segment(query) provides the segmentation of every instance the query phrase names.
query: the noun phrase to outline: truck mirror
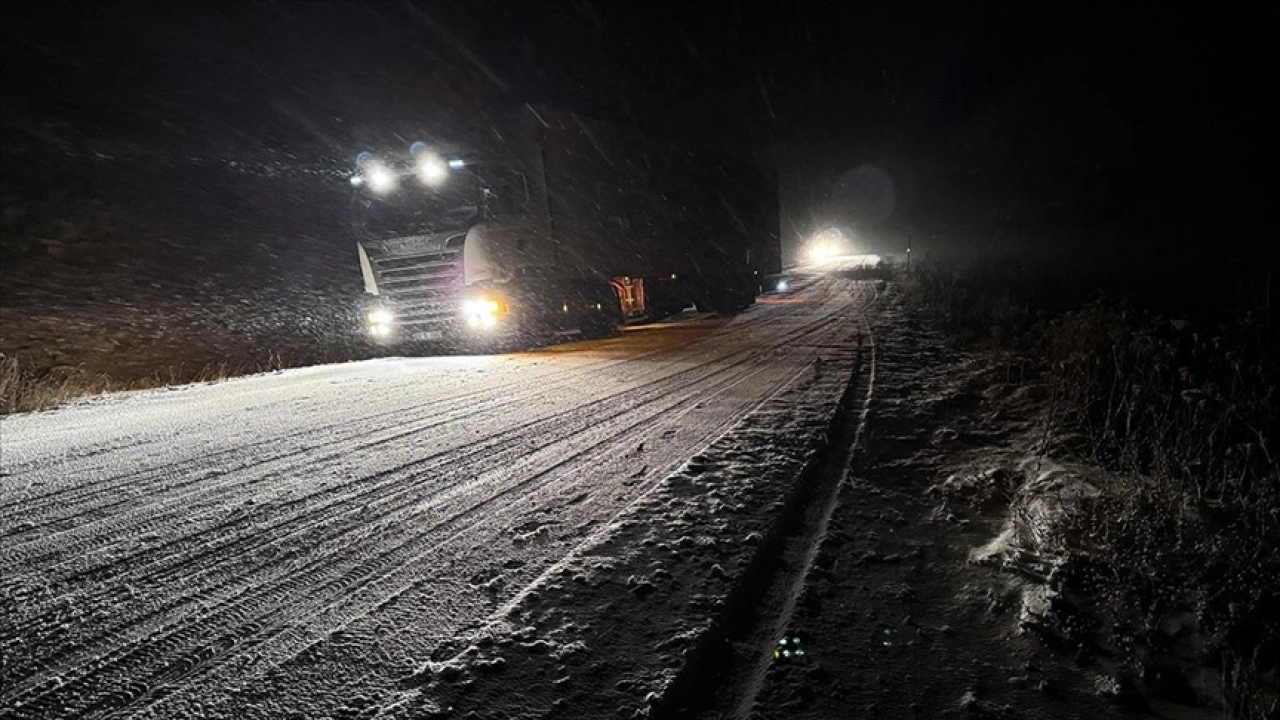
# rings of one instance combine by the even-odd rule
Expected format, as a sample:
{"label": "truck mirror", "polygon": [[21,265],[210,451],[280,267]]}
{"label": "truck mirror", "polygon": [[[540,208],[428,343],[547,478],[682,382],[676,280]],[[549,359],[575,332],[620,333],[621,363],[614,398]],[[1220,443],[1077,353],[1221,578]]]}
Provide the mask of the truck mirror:
{"label": "truck mirror", "polygon": [[484,219],[492,220],[498,217],[498,196],[490,187],[486,186],[481,188],[482,196],[482,207]]}

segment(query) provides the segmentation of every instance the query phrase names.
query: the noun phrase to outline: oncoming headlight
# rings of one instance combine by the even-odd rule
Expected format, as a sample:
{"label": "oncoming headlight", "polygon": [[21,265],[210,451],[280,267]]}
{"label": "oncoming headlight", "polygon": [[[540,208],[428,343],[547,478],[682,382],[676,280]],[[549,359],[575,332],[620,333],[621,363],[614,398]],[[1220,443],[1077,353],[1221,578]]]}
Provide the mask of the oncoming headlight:
{"label": "oncoming headlight", "polygon": [[376,194],[383,194],[389,192],[395,189],[398,183],[398,178],[390,169],[380,164],[375,163],[371,163],[368,167],[365,174],[368,185]]}
{"label": "oncoming headlight", "polygon": [[418,162],[418,175],[422,182],[432,187],[440,185],[446,178],[448,174],[448,169],[444,161],[437,157],[425,154]]}
{"label": "oncoming headlight", "polygon": [[463,313],[469,326],[477,328],[488,329],[494,327],[497,323],[498,316],[505,312],[505,305],[501,300],[489,297],[466,299],[462,305]]}
{"label": "oncoming headlight", "polygon": [[837,248],[832,244],[828,242],[817,242],[810,246],[808,253],[811,261],[820,262],[835,257],[838,253]]}
{"label": "oncoming headlight", "polygon": [[392,312],[384,308],[379,308],[369,312],[367,316],[368,323],[372,326],[389,325],[393,322],[394,316]]}

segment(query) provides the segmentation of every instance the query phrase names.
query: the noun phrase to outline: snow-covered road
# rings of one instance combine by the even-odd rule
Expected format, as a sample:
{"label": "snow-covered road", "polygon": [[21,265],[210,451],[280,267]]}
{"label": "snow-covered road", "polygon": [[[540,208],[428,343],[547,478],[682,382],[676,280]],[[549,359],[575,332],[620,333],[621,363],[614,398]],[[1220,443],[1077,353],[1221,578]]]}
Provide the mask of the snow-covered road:
{"label": "snow-covered road", "polygon": [[[213,384],[100,398],[54,411],[0,419],[0,716],[19,718],[192,715],[327,717],[346,707],[342,679],[357,674],[370,693],[394,687],[442,641],[485,621],[703,448],[813,367],[824,349],[849,342],[857,313],[875,294],[870,285],[836,277],[799,278],[793,294],[769,298],[733,319],[695,319],[632,329],[624,337],[502,356],[388,359],[294,370]],[[321,671],[284,684],[260,682],[274,670],[306,654],[345,645],[363,649],[308,663]],[[377,662],[351,662],[364,654],[377,654]]]}

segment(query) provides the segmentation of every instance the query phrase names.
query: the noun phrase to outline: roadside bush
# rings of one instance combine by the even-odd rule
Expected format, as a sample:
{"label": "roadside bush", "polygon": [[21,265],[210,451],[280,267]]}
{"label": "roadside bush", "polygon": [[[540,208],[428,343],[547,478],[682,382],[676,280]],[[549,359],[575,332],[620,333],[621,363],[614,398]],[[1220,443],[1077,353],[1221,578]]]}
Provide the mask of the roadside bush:
{"label": "roadside bush", "polygon": [[69,368],[55,368],[37,372],[22,366],[17,359],[0,354],[0,414],[29,411],[48,408],[77,397],[101,393],[113,389],[108,378]]}
{"label": "roadside bush", "polygon": [[214,382],[248,374],[281,370],[288,366],[278,353],[272,352],[264,363],[218,363],[200,367],[170,366],[149,376],[127,381],[118,380],[104,373],[94,373],[78,367],[62,366],[43,369],[24,367],[16,358],[0,355],[0,414],[36,411],[53,408],[70,401],[103,393],[154,388],[190,383]]}
{"label": "roadside bush", "polygon": [[1062,507],[1063,516],[1054,524],[1063,553],[1047,581],[1078,629],[1073,638],[1128,665],[1136,680],[1171,697],[1193,703],[1217,692],[1232,718],[1263,718],[1277,712],[1277,662],[1280,652],[1280,508],[1280,470],[1273,446],[1278,404],[1272,331],[1264,313],[1245,312],[1207,332],[1124,305],[1099,301],[1053,317],[1033,313],[1019,299],[1016,273],[994,268],[921,268],[902,281],[905,295],[946,328],[957,341],[1018,355],[1033,370],[1029,377],[1049,390],[1045,423],[1046,448],[1102,470],[1092,480],[1099,490]]}
{"label": "roadside bush", "polygon": [[1109,488],[1077,510],[1071,521],[1081,542],[1061,577],[1068,594],[1095,604],[1092,610],[1108,621],[1100,629],[1100,641],[1120,651],[1149,681],[1156,671],[1164,682],[1189,667],[1218,666],[1237,717],[1262,717],[1259,685],[1280,656],[1280,631],[1273,609],[1280,606],[1280,471],[1269,443],[1276,419],[1276,388],[1265,328],[1250,313],[1206,336],[1183,323],[1098,303],[1054,319],[1042,330],[1037,349],[1052,393],[1050,428],[1071,438],[1072,453],[1112,472]]}

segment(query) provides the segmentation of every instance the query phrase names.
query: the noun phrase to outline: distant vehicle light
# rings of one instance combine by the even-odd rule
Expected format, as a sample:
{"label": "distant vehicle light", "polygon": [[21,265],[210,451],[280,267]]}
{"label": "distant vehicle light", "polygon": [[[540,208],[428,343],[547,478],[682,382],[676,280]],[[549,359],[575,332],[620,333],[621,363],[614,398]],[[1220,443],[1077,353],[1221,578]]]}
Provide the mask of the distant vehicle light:
{"label": "distant vehicle light", "polygon": [[448,174],[448,166],[440,157],[428,152],[424,152],[417,157],[417,173],[422,182],[433,187],[437,186],[445,180]]}
{"label": "distant vehicle light", "polygon": [[808,260],[813,263],[819,263],[850,253],[850,242],[845,232],[837,227],[830,227],[813,235],[809,239],[805,253]]}
{"label": "distant vehicle light", "polygon": [[835,245],[829,242],[817,242],[810,246],[808,253],[809,259],[814,262],[821,262],[832,258],[839,254],[838,250]]}
{"label": "distant vehicle light", "polygon": [[785,280],[778,280],[775,287],[775,292],[786,292],[789,288],[789,283]]}
{"label": "distant vehicle light", "polygon": [[397,179],[394,173],[384,166],[371,163],[366,171],[366,178],[370,188],[376,193],[382,194],[394,190],[397,184]]}
{"label": "distant vehicle light", "polygon": [[351,185],[358,187],[364,184],[364,180],[363,176],[359,175],[353,175],[350,179]]}
{"label": "distant vehicle light", "polygon": [[450,159],[448,162],[448,167],[453,170],[458,170],[463,169],[466,165],[465,161],[461,159]]}

